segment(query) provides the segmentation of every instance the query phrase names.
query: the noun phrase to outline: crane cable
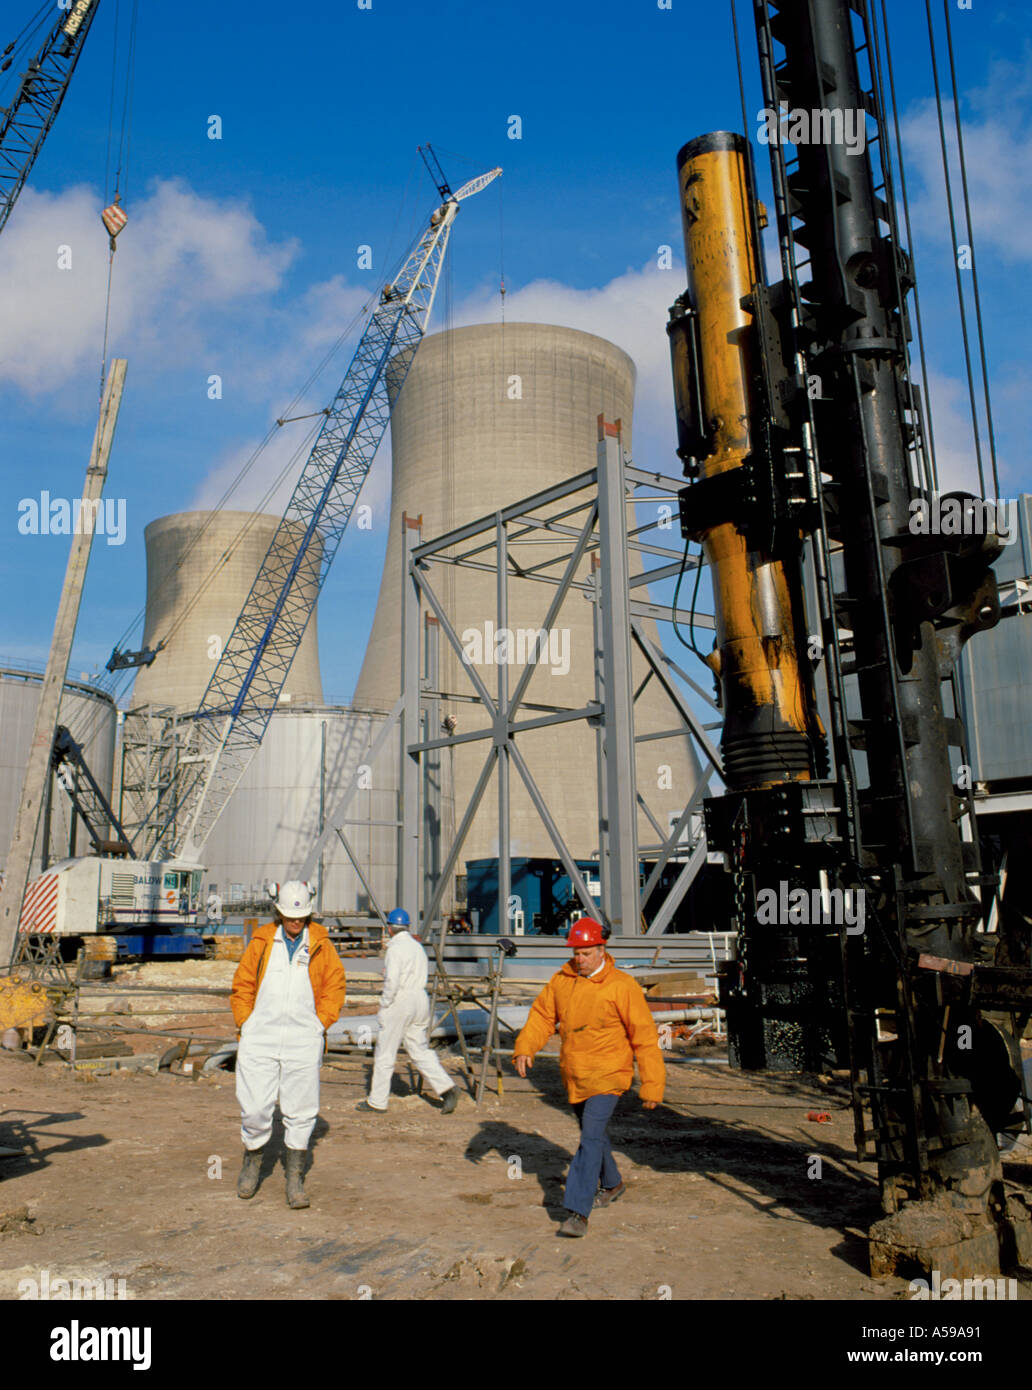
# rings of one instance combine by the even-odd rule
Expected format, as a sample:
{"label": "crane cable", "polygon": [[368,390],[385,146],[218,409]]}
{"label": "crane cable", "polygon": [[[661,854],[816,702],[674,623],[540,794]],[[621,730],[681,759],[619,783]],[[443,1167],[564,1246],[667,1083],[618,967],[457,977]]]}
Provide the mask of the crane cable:
{"label": "crane cable", "polygon": [[[119,185],[124,161],[127,181],[135,67],[138,0],[133,0],[128,42],[119,139],[114,202],[119,203],[121,196]],[[112,136],[114,125],[114,112],[121,12],[120,0],[116,0],[105,163],[104,190],[105,206],[109,194]],[[98,399],[98,419],[102,408],[107,376],[109,334],[115,240],[109,229],[109,257],[107,274]],[[77,735],[79,741],[86,750],[99,732],[102,710],[99,706]],[[98,680],[91,688],[115,701],[122,692],[116,692],[117,678],[108,681]]]}
{"label": "crane cable", "polygon": [[[162,644],[167,646],[200,601],[258,520],[264,506],[296,463],[301,452],[312,440],[317,429],[317,425],[309,427],[309,432],[297,447],[233,539],[226,547],[199,584],[190,601],[186,604],[167,634],[163,635]],[[136,674],[135,668],[124,668],[110,674],[109,679],[97,682],[92,688],[116,701],[126,694]],[[216,513],[212,513],[185,548],[173,571],[174,576],[182,569],[190,553],[213,522]],[[140,609],[116,644],[116,648],[129,639],[146,614],[146,607]],[[96,715],[98,730],[101,710]],[[257,455],[257,451],[252,456],[251,463]]]}
{"label": "crane cable", "polygon": [[989,451],[996,497],[1000,495],[998,468],[987,363],[980,295],[975,257],[974,238],[969,197],[964,147],[952,37],[952,28],[948,0],[944,0],[944,12],[959,160],[968,242],[971,258],[973,296],[984,394]]}
{"label": "crane cable", "polygon": [[[247,459],[214,506],[208,509],[209,516],[185,548],[178,560],[172,578],[186,564],[192,552],[226,506],[233,493],[241,486],[280,428],[339,351],[369,308],[368,302],[354,314],[352,319],[308,377]],[[314,435],[318,426],[310,428],[302,443],[265,493],[226,552],[228,557],[242,540],[250,527],[261,513],[265,503],[282,481],[288,470],[297,460],[298,452]],[[145,616],[146,606],[140,608],[117,640],[116,647],[128,642]],[[213,580],[222,564],[221,558],[204,581],[205,587]]]}
{"label": "crane cable", "polygon": [[[226,488],[203,524],[183,550],[170,577],[174,577],[187,563],[193,551],[226,506],[233,493],[241,486],[280,428],[290,421],[293,412],[350,338],[357,326],[368,314],[373,302],[371,297],[355,311],[351,319],[311,372]],[[218,576],[221,569],[252,528],[268,502],[298,460],[301,450],[310,445],[322,424],[312,426],[254,507],[238,533],[209,571],[187,609],[162,640],[166,645],[202,595]],[[95,687],[119,698],[135,677],[135,668],[128,668]],[[116,648],[128,643],[146,615],[145,604],[137,612],[116,641]],[[388,266],[388,278],[394,278],[393,272],[409,257],[409,249],[400,254],[396,266]],[[325,419],[325,409],[315,413]]]}
{"label": "crane cable", "polygon": [[504,363],[505,297],[507,293],[504,272],[504,187],[499,184],[499,261],[500,283],[500,310],[502,333],[502,354]]}
{"label": "crane cable", "polygon": [[[193,551],[225,507],[233,493],[241,486],[280,428],[291,420],[304,417],[291,416],[293,412],[350,338],[356,327],[369,312],[373,302],[372,297],[358,308],[346,326],[330,346],[246,460],[214,506],[208,509],[209,517],[185,548],[176,565],[173,576],[183,568]],[[240,543],[253,520],[259,515],[266,500],[276,489],[297,456],[296,452],[266,492],[229,548],[229,554]],[[145,616],[145,606],[139,609],[117,640],[116,647],[128,642]],[[312,427],[299,449],[313,437],[317,427]],[[399,267],[409,255],[407,250],[398,261]],[[209,584],[215,575],[214,569],[204,582]],[[316,414],[325,417],[325,410],[319,410]],[[216,566],[221,567],[221,559]]]}
{"label": "crane cable", "polygon": [[[170,579],[185,566],[191,554],[269,445],[280,427],[300,417],[291,414],[343,347],[373,305],[375,294],[362,304],[245,462],[178,559]],[[312,426],[258,502],[237,534],[213,565],[189,603],[162,640],[167,644],[217,577],[221,570],[263,513],[264,508],[297,462],[302,450],[312,443],[322,424],[322,419]],[[93,687],[119,699],[135,676],[135,668],[127,668]],[[115,644],[116,648],[128,643],[147,614],[144,604],[129,622]],[[421,233],[417,233],[413,243],[403,251],[394,263],[387,266],[387,280],[393,279],[409,257]],[[397,227],[409,195],[414,162],[410,171],[402,206],[396,219],[389,250],[393,248]],[[328,411],[321,410],[314,413],[324,419]]]}
{"label": "crane cable", "polygon": [[[104,197],[105,201],[105,223],[109,232],[109,252],[100,376],[99,399],[102,404],[107,375],[113,268],[118,228],[113,229],[107,220],[111,155],[121,10],[120,0],[116,0],[115,22],[106,153]],[[138,0],[133,0],[127,43],[127,50],[113,197],[111,207],[120,208],[123,192],[122,184],[123,170],[126,190],[128,182],[137,39]]]}
{"label": "crane cable", "polygon": [[[985,500],[986,488],[981,443],[981,431],[977,408],[965,300],[959,262],[957,228],[949,156],[946,137],[942,95],[939,78],[938,64],[930,0],[925,0],[925,5],[940,144],[956,284],[958,304],[976,459],[981,495]],[[956,109],[956,89],[954,85],[954,103],[958,124],[960,111]],[[969,240],[967,245],[973,261],[973,248]],[[994,479],[999,492],[994,460]],[[970,237],[970,222],[967,231]]]}
{"label": "crane cable", "polygon": [[[0,71],[6,72],[10,69],[20,48],[36,44],[36,37],[48,22],[51,4],[44,4],[5,48],[2,55],[3,61],[0,65]],[[11,81],[17,75],[13,74]]]}
{"label": "crane cable", "polygon": [[922,433],[922,446],[925,457],[925,484],[929,492],[938,488],[938,474],[923,325],[918,288],[916,282],[915,247],[907,188],[898,105],[895,86],[891,39],[887,17],[886,0],[880,0],[882,22],[881,26],[890,94],[897,165],[899,170],[900,194],[906,230],[907,246],[914,283],[912,291],[924,407],[921,421]]}

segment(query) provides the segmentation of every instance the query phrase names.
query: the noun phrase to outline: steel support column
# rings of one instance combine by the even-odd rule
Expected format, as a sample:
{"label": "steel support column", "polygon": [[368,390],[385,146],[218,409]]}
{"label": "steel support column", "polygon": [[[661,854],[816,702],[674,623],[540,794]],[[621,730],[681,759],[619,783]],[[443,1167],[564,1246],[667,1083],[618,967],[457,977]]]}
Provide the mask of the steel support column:
{"label": "steel support column", "polygon": [[611,423],[598,416],[597,468],[600,552],[599,593],[602,649],[605,654],[603,725],[607,862],[609,898],[604,907],[614,934],[633,933],[639,931],[636,781],[629,599],[629,572],[626,530],[627,492],[623,472],[623,455],[619,421]]}
{"label": "steel support column", "polygon": [[399,849],[401,903],[414,918],[418,914],[419,890],[420,759],[409,751],[420,740],[420,654],[421,608],[419,587],[410,571],[412,551],[421,539],[421,517],[410,518],[402,514],[402,611],[401,634],[402,662],[402,692],[400,766],[400,782],[402,797],[401,822],[401,842]]}
{"label": "steel support column", "polygon": [[[510,829],[510,766],[509,757],[510,721],[508,671],[508,660],[498,660],[497,665],[497,712],[494,735],[497,754],[498,838],[498,909],[499,929],[509,922],[509,902],[511,890]],[[495,530],[497,565],[496,588],[497,620],[496,632],[508,630],[508,545],[506,525],[499,511],[495,520]]]}

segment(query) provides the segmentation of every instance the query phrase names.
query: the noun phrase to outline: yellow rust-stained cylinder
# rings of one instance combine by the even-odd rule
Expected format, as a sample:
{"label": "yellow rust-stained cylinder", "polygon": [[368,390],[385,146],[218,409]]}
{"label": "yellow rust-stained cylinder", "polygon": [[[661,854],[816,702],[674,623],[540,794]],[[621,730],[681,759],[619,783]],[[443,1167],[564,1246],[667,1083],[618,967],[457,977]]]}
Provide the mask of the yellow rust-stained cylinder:
{"label": "yellow rust-stained cylinder", "polygon": [[[713,583],[716,647],[709,660],[721,683],[724,720],[722,748],[727,784],[734,789],[760,788],[792,780],[810,780],[815,766],[813,742],[823,738],[815,708],[811,671],[799,649],[805,637],[798,543],[782,556],[751,548],[740,518],[710,526],[701,536]],[[701,422],[711,452],[698,463],[701,480],[740,467],[751,451],[759,403],[754,397],[756,334],[752,314],[741,304],[759,280],[745,139],[719,131],[690,141],[677,155],[688,280],[687,300],[697,314],[701,388]],[[688,369],[684,355],[675,353],[675,376]],[[689,384],[675,379],[679,400],[688,394]]]}

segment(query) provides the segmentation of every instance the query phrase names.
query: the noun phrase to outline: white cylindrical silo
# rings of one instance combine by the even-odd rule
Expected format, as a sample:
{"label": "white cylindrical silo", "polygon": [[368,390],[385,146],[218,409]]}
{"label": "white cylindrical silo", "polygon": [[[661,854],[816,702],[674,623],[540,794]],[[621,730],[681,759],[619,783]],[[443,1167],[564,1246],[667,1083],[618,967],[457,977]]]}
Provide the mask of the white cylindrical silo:
{"label": "white cylindrical silo", "polygon": [[[20,800],[42,683],[42,674],[10,668],[0,670],[0,778],[0,854],[7,853]],[[65,681],[58,718],[82,747],[84,759],[101,789],[110,802],[112,791],[117,713],[112,697],[81,682]],[[71,800],[55,779],[52,794],[49,857],[51,861],[68,855],[73,814]],[[40,872],[43,842],[41,814],[32,860],[32,874]],[[89,853],[89,839],[80,821],[76,834],[76,853]]]}
{"label": "white cylindrical silo", "polygon": [[[358,787],[345,813],[343,828],[373,894],[382,905],[393,906],[396,879],[398,800],[398,739],[390,737],[375,760],[369,751],[386,718],[382,713],[328,706],[276,711],[261,744],[202,850],[206,884],[215,883],[226,904],[249,896],[267,880],[281,881],[297,875],[324,823],[338,824],[332,813],[354,776]],[[325,914],[373,911],[365,889],[336,833],[326,844],[321,866],[320,910]]]}
{"label": "white cylindrical silo", "polygon": [[[165,645],[150,665],[139,668],[131,698],[131,708],[147,705],[170,706],[182,713],[198,708],[219,657],[253,584],[280,521],[276,516],[235,511],[179,513],[156,519],[145,530],[147,557],[147,599],[143,646],[153,648],[164,640]],[[281,694],[282,702],[290,705],[322,703],[316,620],[314,610]]]}
{"label": "white cylindrical silo", "polygon": [[[635,370],[631,359],[612,343],[590,334],[550,325],[519,323],[468,327],[428,336],[420,346],[392,413],[392,497],[386,562],[370,640],[354,696],[359,706],[389,710],[400,689],[401,518],[422,515],[422,538],[426,541],[596,465],[597,417],[621,421],[624,448],[630,447]],[[568,846],[575,856],[586,858],[598,849],[595,734],[585,722],[573,722],[521,734],[517,743]],[[526,703],[578,709],[595,697],[592,606],[581,593],[570,593],[554,625],[567,645],[569,668],[561,661],[539,666],[527,690]],[[647,743],[648,758],[639,753],[639,783],[656,818],[666,828],[671,812],[679,812],[697,784],[698,766],[688,738]],[[480,630],[496,615],[494,574],[436,566],[431,579],[458,634]],[[448,749],[442,771],[442,825],[445,847],[469,800],[490,743],[484,741]],[[515,856],[556,857],[552,841],[514,769],[511,790],[510,852]],[[511,577],[509,584],[509,628],[540,628],[554,591],[551,586]],[[498,854],[496,795],[490,788],[462,849],[461,861]],[[678,722],[656,682],[637,701],[637,733],[668,729]],[[441,636],[440,688],[454,695],[473,692],[461,660]],[[459,733],[487,726],[484,707],[445,699],[440,714],[455,717]],[[643,842],[656,840],[656,831],[643,816],[638,829]],[[489,667],[478,672],[494,692],[494,672]],[[523,664],[512,665],[510,686],[518,679]],[[644,673],[641,663],[635,665],[636,685]],[[532,561],[546,558],[538,544]],[[577,578],[589,577],[586,563]]]}

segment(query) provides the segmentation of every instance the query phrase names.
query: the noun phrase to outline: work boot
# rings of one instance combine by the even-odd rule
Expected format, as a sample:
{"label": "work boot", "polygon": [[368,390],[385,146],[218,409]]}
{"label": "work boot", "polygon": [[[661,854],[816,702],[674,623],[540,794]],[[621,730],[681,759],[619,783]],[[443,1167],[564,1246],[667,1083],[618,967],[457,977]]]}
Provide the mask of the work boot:
{"label": "work boot", "polygon": [[292,1209],[304,1209],[310,1207],[310,1202],[304,1191],[303,1180],[303,1171],[307,1150],[300,1150],[285,1148],[284,1165],[286,1176],[286,1195],[287,1205]]}
{"label": "work boot", "polygon": [[559,1226],[557,1234],[561,1236],[572,1237],[582,1237],[586,1235],[588,1224],[587,1218],[578,1213],[568,1211],[566,1220]]}
{"label": "work boot", "polygon": [[251,1199],[255,1194],[259,1184],[260,1171],[262,1160],[265,1151],[264,1146],[257,1149],[244,1151],[244,1157],[242,1167],[238,1178],[237,1191],[238,1196],[243,1199]]}
{"label": "work boot", "polygon": [[442,1114],[452,1114],[457,1106],[459,1099],[459,1088],[454,1085],[442,1094],[441,1098],[442,1102]]}
{"label": "work boot", "polygon": [[626,1192],[626,1184],[622,1181],[611,1189],[602,1188],[596,1193],[593,1204],[594,1208],[604,1208],[619,1199]]}

